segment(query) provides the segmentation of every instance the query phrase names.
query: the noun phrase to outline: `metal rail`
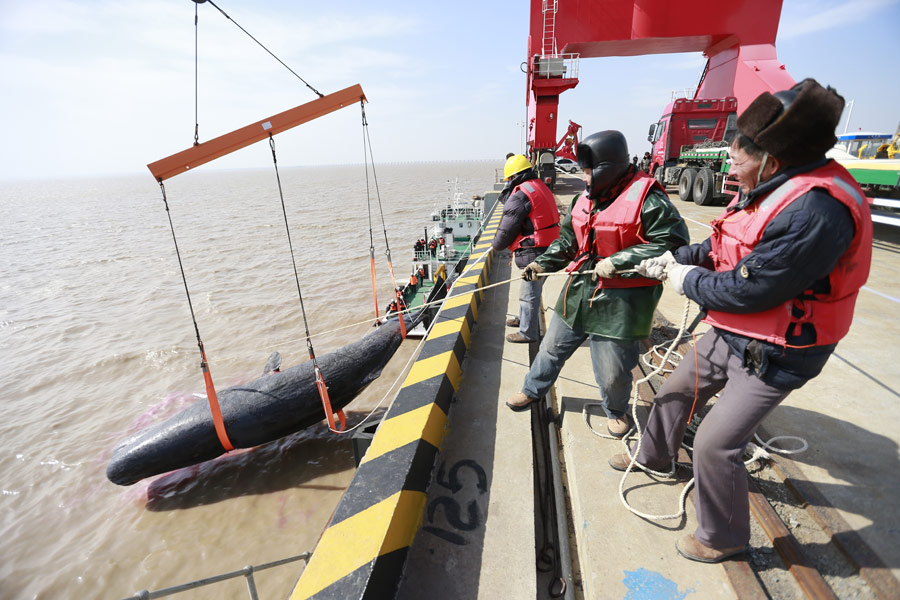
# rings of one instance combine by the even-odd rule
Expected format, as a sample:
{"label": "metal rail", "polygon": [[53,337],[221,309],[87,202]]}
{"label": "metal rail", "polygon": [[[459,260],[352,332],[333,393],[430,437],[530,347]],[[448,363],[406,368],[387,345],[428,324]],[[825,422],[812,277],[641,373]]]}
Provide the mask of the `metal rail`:
{"label": "metal rail", "polygon": [[247,581],[249,597],[253,600],[258,600],[258,596],[253,573],[300,560],[308,561],[311,555],[310,551],[303,554],[256,566],[248,565],[239,570],[202,579],[154,591],[142,590],[123,600],[149,600],[172,595],[243,576]]}

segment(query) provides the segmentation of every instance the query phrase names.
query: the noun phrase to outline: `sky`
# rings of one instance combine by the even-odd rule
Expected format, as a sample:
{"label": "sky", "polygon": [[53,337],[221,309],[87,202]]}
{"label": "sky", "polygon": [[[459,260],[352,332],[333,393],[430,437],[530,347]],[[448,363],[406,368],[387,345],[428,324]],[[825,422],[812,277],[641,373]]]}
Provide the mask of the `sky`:
{"label": "sky", "polygon": [[[526,60],[529,10],[526,1],[376,2],[301,0],[216,0],[216,4],[316,89],[327,94],[359,82],[367,96],[366,112],[375,163],[458,160],[497,160],[523,149],[526,81],[520,65]],[[0,0],[0,131],[0,179],[86,177],[148,173],[146,164],[187,148],[193,143],[195,116],[195,4],[189,0],[143,0],[137,3],[108,0]],[[848,129],[894,133],[900,122],[900,63],[897,33],[900,28],[900,0],[785,0],[776,45],[779,59],[796,80],[811,77],[836,88],[853,106]],[[199,12],[197,117],[201,142],[314,99],[314,93],[207,2],[196,6]],[[675,91],[695,86],[706,60],[699,52],[638,57],[582,59],[579,86],[560,95],[558,138],[570,118],[583,126],[583,136],[606,128],[624,132],[633,155],[650,149],[645,135]],[[319,165],[364,162],[360,109],[348,107],[278,136],[279,165]],[[202,168],[254,168],[272,165],[268,144],[257,144]],[[848,124],[846,110],[838,131]]]}

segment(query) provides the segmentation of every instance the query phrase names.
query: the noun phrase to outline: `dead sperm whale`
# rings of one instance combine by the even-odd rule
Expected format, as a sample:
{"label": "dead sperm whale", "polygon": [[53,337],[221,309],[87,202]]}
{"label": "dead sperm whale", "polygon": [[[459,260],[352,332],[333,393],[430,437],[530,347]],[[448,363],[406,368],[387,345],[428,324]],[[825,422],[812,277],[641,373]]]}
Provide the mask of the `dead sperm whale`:
{"label": "dead sperm whale", "polygon": [[[272,355],[263,376],[251,382],[222,390],[217,394],[228,436],[235,448],[249,448],[283,437],[322,421],[325,416],[315,380],[312,360],[279,372],[269,372],[278,369],[280,358]],[[114,449],[107,471],[108,480],[119,485],[130,485],[142,479],[212,459],[224,453],[215,431],[209,405],[201,400],[163,422],[136,433],[123,441]],[[316,359],[327,385],[332,408],[335,412],[346,406],[370,383],[377,378],[402,341],[398,319],[392,319],[361,339]],[[407,328],[413,327],[421,317],[421,312],[414,320],[407,316],[405,320]]]}

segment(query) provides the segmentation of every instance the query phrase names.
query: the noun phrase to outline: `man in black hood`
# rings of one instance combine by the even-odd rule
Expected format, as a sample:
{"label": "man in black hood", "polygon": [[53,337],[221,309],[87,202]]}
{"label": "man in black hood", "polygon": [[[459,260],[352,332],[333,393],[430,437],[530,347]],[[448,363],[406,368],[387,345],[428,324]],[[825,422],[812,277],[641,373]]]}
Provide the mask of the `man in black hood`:
{"label": "man in black hood", "polygon": [[631,371],[638,361],[637,341],[649,337],[654,311],[663,290],[657,281],[632,273],[619,275],[618,271],[631,270],[644,259],[657,256],[688,242],[689,236],[686,226],[659,183],[636,169],[631,162],[624,135],[612,130],[594,133],[577,145],[576,154],[587,190],[573,199],[569,212],[561,225],[560,236],[543,254],[525,268],[523,277],[535,280],[541,273],[565,269],[571,274],[558,300],[539,351],[524,382],[522,391],[508,399],[507,404],[512,410],[523,410],[546,393],[556,380],[566,361],[585,340],[589,340],[594,374],[608,421],[607,428],[610,436],[622,438],[632,426],[627,411],[632,379]]}

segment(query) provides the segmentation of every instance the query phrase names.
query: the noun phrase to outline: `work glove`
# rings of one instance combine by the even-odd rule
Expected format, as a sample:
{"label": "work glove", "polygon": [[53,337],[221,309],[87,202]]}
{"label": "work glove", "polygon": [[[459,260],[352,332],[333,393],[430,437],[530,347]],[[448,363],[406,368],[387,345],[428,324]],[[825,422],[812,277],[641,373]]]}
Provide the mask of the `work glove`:
{"label": "work glove", "polygon": [[666,251],[663,255],[656,257],[643,260],[635,269],[642,276],[661,280],[665,280],[667,272],[674,266],[678,264],[670,251]]}
{"label": "work glove", "polygon": [[544,272],[544,268],[539,265],[535,262],[532,262],[525,267],[522,273],[522,278],[528,281],[533,281],[537,280],[539,274]]}
{"label": "work glove", "polygon": [[596,265],[593,270],[593,280],[595,280],[599,277],[608,279],[614,277],[617,270],[610,258],[605,258]]}
{"label": "work glove", "polygon": [[694,265],[683,265],[676,263],[669,268],[665,275],[667,280],[671,285],[673,290],[680,295],[684,295],[683,283],[688,272],[693,269],[698,268]]}

